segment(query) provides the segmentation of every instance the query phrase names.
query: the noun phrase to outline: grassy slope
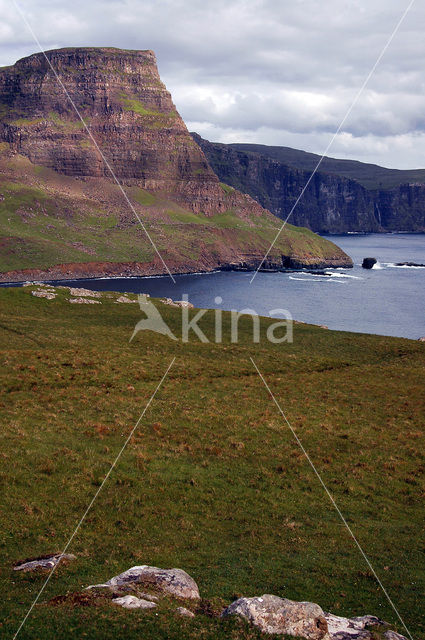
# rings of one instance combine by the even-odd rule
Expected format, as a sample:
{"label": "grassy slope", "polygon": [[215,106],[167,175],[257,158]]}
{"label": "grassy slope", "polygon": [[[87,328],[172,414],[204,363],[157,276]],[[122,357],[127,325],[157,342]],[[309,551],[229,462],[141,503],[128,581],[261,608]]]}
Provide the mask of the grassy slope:
{"label": "grassy slope", "polygon": [[[125,202],[117,187],[109,181],[99,179],[85,182],[56,174],[52,171],[32,164],[20,155],[9,159],[0,157],[0,271],[30,268],[46,268],[60,263],[115,262],[153,262],[155,253],[144,232]],[[203,268],[202,258],[213,263],[217,254],[232,260],[232,250],[262,255],[267,251],[281,223],[265,211],[263,215],[247,214],[241,215],[230,207],[228,211],[212,216],[192,213],[174,202],[165,194],[154,194],[135,187],[126,187],[128,195],[163,257],[172,270],[195,268],[198,261]],[[339,250],[331,243],[308,230],[287,225],[275,247],[275,251],[291,255],[324,258],[337,255]],[[230,200],[231,194],[223,185],[223,191]]]}
{"label": "grassy slope", "polygon": [[[357,161],[325,157],[321,163],[320,168],[320,173],[331,173],[355,180],[368,189],[390,189],[406,183],[425,183],[425,169],[400,170],[387,168],[372,164]],[[321,157],[316,154],[286,147],[236,143],[229,146],[241,151],[258,153],[299,169],[307,171],[313,171]]]}
{"label": "grassy slope", "polygon": [[[328,331],[296,324],[294,345],[250,344],[250,321],[245,319],[241,344],[183,344],[152,333],[141,333],[130,345],[128,339],[141,315],[137,305],[116,304],[105,298],[102,305],[69,305],[64,294],[53,302],[32,297],[27,289],[0,289],[0,337],[3,357],[1,414],[3,427],[2,482],[2,638],[11,637],[44,580],[44,575],[18,575],[10,569],[20,558],[61,550],[174,355],[176,362],[70,549],[79,558],[67,567],[59,567],[40,601],[104,580],[136,564],[182,567],[196,578],[203,596],[226,604],[238,594],[255,595],[269,592],[295,599],[315,601],[334,613],[354,615],[372,613],[396,623],[394,614],[263,387],[248,358],[252,354],[417,640],[425,635],[425,617],[421,599],[425,588],[423,522],[425,445],[423,403],[424,345],[414,341]],[[20,637],[24,639],[76,638],[217,639],[261,637],[234,621],[225,622],[199,614],[193,621],[175,617],[167,603],[156,613],[139,614],[104,603],[97,607],[48,606],[42,603],[35,608]],[[162,313],[177,334],[180,311],[161,305]],[[213,311],[199,324],[212,336]]]}

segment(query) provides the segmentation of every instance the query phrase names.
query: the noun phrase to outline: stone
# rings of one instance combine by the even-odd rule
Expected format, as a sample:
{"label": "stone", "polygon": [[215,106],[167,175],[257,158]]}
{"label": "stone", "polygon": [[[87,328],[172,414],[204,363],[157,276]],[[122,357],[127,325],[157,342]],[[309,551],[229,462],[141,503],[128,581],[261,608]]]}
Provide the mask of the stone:
{"label": "stone", "polygon": [[325,613],[325,618],[327,622],[329,635],[332,640],[370,640],[372,636],[370,630],[369,632],[368,627],[379,626],[385,624],[382,620],[374,616],[368,615],[349,619],[344,617],[337,616],[331,613]]}
{"label": "stone", "polygon": [[[176,610],[177,613],[181,616],[191,618],[195,617],[195,615],[193,612],[188,609],[184,607],[178,607]],[[393,639],[389,639],[387,640],[391,640]]]}
{"label": "stone", "polygon": [[139,302],[137,300],[133,300],[124,295],[118,297],[116,301],[114,302],[119,303],[135,303]]}
{"label": "stone", "polygon": [[83,288],[69,288],[70,295],[76,297],[86,297],[97,298],[101,297],[102,293],[97,291],[94,291]]}
{"label": "stone", "polygon": [[392,630],[387,630],[384,634],[384,638],[387,640],[406,640],[408,639],[404,636],[395,632]]}
{"label": "stone", "polygon": [[98,300],[94,300],[90,298],[78,297],[76,298],[71,298],[70,297],[69,302],[75,304],[100,304],[102,303]]}
{"label": "stone", "polygon": [[51,569],[62,561],[64,560],[68,561],[73,560],[77,557],[72,554],[61,554],[59,553],[31,559],[28,559],[14,566],[14,571],[21,571],[26,572],[33,571],[39,569]]}
{"label": "stone", "polygon": [[310,640],[320,640],[326,636],[328,628],[323,610],[316,604],[308,602],[297,602],[271,595],[267,594],[260,597],[239,598],[223,611],[222,616],[237,615],[245,619],[265,633],[274,634],[283,634],[301,637]]}
{"label": "stone", "polygon": [[50,300],[55,299],[56,295],[53,291],[45,290],[36,290],[31,292],[32,295],[36,297],[44,298]]}
{"label": "stone", "polygon": [[90,586],[86,588],[109,588],[113,589],[130,584],[140,584],[146,587],[151,587],[160,591],[180,598],[189,599],[199,599],[200,597],[198,586],[191,576],[181,569],[163,569],[145,565],[135,566],[104,583]]}
{"label": "stone", "polygon": [[372,268],[377,262],[376,258],[370,257],[366,257],[368,258],[364,258],[362,264],[362,268],[367,269],[372,269]]}
{"label": "stone", "polygon": [[151,609],[156,607],[157,605],[153,602],[130,595],[126,595],[126,596],[115,598],[112,601],[113,604],[119,605],[127,609]]}

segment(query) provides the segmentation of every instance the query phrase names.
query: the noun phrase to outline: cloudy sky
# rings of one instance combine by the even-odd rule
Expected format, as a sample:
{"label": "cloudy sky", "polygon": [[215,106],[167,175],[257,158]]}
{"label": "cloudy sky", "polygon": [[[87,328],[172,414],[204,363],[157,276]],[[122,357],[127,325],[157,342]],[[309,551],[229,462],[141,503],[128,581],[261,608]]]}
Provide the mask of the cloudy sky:
{"label": "cloudy sky", "polygon": [[[322,154],[346,112],[408,5],[410,0],[72,0],[20,0],[19,5],[27,16],[43,47],[49,49],[66,46],[112,46],[135,49],[153,49],[157,55],[160,73],[189,128],[214,141],[229,142],[251,142],[289,146]],[[425,2],[416,0],[362,95],[327,155],[356,159],[397,168],[425,167]],[[11,0],[0,0],[0,65],[7,65],[38,50],[30,32],[23,23]]]}

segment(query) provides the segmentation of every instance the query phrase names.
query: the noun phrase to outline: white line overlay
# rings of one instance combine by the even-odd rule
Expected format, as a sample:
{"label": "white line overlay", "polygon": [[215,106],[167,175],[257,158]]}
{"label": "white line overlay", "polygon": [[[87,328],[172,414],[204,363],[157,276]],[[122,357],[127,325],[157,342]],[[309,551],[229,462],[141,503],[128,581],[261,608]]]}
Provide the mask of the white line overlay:
{"label": "white line overlay", "polygon": [[[112,464],[109,470],[105,476],[100,486],[93,497],[65,546],[61,555],[65,554],[75,536],[79,530],[89,512],[120,458],[141,421],[167,376],[177,357],[174,357],[150,398],[143,411]],[[19,626],[13,638],[15,640],[25,624],[33,609],[50,580],[57,567],[60,563],[58,562],[51,570],[48,576]]]}
{"label": "white line overlay", "polygon": [[249,283],[251,284],[271,251],[292,214],[308,187],[310,183],[335,140],[360,97],[376,70],[380,62],[398,31],[402,23],[414,4],[415,0],[411,0],[395,27],[363,83],[354,98],[351,104],[315,167],[313,171],[280,228],[266,253],[251,279]]}
{"label": "white line overlay", "polygon": [[377,574],[371,563],[354,534],[348,523],[330,492],[324,482],[321,476],[292,426],[280,406],[266,381],[252,357],[250,359],[265,387],[290,430],[297,443],[307,460],[332,504],[355,543],[368,566],[397,616],[410,639],[414,640],[403,619]]}
{"label": "white line overlay", "polygon": [[113,169],[100,148],[96,140],[88,127],[81,114],[68,92],[66,88],[55,69],[51,63],[47,55],[24,13],[20,7],[16,0],[12,0],[13,3],[22,20],[27,27],[37,45],[47,62],[51,70],[69,102],[83,125],[85,130],[103,161],[113,179],[119,188],[124,198],[130,209],[140,224],[143,230],[174,284],[176,283],[175,279],[159,251],[154,241],[150,235],[142,220],[129,199],[124,189],[117,178]]}

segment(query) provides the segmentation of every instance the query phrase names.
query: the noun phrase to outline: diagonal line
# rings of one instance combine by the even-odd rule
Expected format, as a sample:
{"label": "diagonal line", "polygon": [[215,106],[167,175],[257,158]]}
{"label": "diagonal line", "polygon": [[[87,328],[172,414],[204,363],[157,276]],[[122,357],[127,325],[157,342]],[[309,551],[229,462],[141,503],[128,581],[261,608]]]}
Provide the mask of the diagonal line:
{"label": "diagonal line", "polygon": [[322,155],[316,165],[298,197],[277,233],[269,248],[251,279],[249,284],[251,284],[270,253],[292,214],[300,201],[332,145],[358,101],[360,97],[373,75],[404,20],[414,4],[415,0],[411,0],[392,32],[375,62],[357,93]]}
{"label": "diagonal line", "polygon": [[332,495],[325,484],[325,483],[299,438],[280,406],[266,381],[252,357],[250,359],[259,376],[277,408],[285,421],[296,441],[312,468],[321,485],[356,545],[386,597],[388,601],[404,628],[411,640],[413,640],[412,636],[396,607],[364,551]]}
{"label": "diagonal line", "polygon": [[76,114],[82,123],[85,130],[103,161],[113,179],[119,188],[127,204],[138,221],[151,244],[173,282],[175,284],[176,282],[169,268],[162,257],[155,243],[127,195],[115,174],[114,170],[108,161],[105,156],[83,118],[79,110],[70,95],[55,69],[51,63],[34,31],[25,15],[16,0],[12,0],[17,11],[30,32],[33,38],[47,62],[51,70]]}
{"label": "diagonal line", "polygon": [[[112,464],[109,470],[105,476],[100,486],[93,497],[80,520],[78,523],[60,555],[65,554],[70,545],[80,528],[89,512],[120,458],[134,433],[168,374],[175,361],[176,357],[174,357],[143,410],[143,411]],[[59,563],[59,561],[51,570],[45,581],[18,628],[12,640],[15,640],[25,624],[33,609],[49,582]]]}

